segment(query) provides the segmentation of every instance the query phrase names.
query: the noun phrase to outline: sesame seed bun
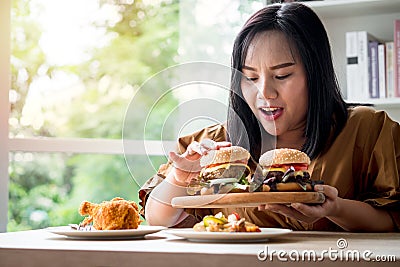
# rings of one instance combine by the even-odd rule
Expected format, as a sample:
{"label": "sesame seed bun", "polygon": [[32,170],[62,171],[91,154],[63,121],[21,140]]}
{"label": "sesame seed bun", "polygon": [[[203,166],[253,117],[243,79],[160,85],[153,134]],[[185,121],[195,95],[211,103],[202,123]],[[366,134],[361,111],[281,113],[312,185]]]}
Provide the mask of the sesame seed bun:
{"label": "sesame seed bun", "polygon": [[310,165],[310,159],[307,154],[298,150],[294,149],[283,148],[281,149],[276,149],[268,151],[261,156],[259,160],[259,164],[263,167],[282,164],[292,164],[297,163]]}
{"label": "sesame seed bun", "polygon": [[233,162],[238,161],[247,161],[250,157],[250,153],[245,149],[241,147],[237,146],[232,146],[230,147],[223,147],[218,150],[212,150],[206,155],[202,156],[201,160],[200,158],[200,163],[201,167],[205,167],[212,164],[220,164]]}

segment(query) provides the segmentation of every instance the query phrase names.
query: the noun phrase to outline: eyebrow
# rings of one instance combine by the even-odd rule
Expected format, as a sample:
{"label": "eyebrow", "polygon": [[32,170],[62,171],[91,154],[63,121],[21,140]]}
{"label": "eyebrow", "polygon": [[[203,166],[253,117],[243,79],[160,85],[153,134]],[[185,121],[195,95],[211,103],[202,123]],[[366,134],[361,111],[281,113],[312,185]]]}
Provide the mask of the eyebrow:
{"label": "eyebrow", "polygon": [[244,65],[243,67],[242,65],[242,69],[248,69],[246,70],[256,71],[256,69],[255,68]]}
{"label": "eyebrow", "polygon": [[280,64],[270,67],[271,70],[274,70],[282,68],[292,66],[296,64],[293,62],[286,62],[288,63],[284,63]]}
{"label": "eyebrow", "polygon": [[[271,70],[274,70],[287,67],[295,65],[295,63],[293,62],[286,62],[288,63],[284,63],[280,64],[270,67]],[[244,65],[242,68],[243,69],[251,70],[252,71],[256,71],[256,69],[252,67]]]}

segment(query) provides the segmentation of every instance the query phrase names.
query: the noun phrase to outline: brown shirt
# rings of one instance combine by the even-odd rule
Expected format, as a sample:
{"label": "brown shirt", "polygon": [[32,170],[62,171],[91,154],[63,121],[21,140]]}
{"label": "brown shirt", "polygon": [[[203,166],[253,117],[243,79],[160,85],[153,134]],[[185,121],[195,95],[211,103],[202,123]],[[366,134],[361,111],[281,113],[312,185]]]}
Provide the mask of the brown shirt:
{"label": "brown shirt", "polygon": [[[365,107],[349,108],[349,117],[345,127],[331,146],[328,151],[312,161],[309,169],[313,180],[323,180],[325,184],[337,187],[340,198],[352,199],[366,202],[375,207],[387,210],[390,214],[399,232],[400,228],[400,190],[399,186],[400,166],[400,125],[389,118],[385,112]],[[249,221],[263,227],[280,227],[298,230],[314,230],[341,231],[342,229],[327,219],[323,218],[312,224],[306,223],[267,211],[259,211],[255,208],[231,208],[227,209],[185,209],[190,216],[178,226],[190,227],[196,222],[200,221],[205,215],[214,214],[221,211],[227,215],[235,211]],[[218,141],[226,141],[226,132],[223,125],[214,125],[188,136],[179,138],[178,145],[178,152],[183,153],[188,145],[194,140],[198,141],[204,138],[208,138]],[[147,181],[139,191],[140,203],[142,207],[142,216],[147,198],[152,189],[159,184],[171,168],[171,164],[167,163],[161,166],[158,173]]]}

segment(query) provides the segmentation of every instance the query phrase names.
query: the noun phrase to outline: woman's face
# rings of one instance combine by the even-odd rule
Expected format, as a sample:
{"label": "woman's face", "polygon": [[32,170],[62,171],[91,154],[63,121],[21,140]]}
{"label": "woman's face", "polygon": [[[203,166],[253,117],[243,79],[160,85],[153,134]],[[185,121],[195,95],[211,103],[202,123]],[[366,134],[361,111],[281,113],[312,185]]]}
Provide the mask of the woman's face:
{"label": "woman's face", "polygon": [[308,93],[306,76],[303,64],[291,49],[288,42],[283,34],[277,31],[266,31],[256,35],[249,47],[244,65],[242,69],[243,75],[241,82],[242,93],[249,106],[264,128],[268,133],[279,137],[289,136],[303,136],[306,120],[306,115],[308,107]]}

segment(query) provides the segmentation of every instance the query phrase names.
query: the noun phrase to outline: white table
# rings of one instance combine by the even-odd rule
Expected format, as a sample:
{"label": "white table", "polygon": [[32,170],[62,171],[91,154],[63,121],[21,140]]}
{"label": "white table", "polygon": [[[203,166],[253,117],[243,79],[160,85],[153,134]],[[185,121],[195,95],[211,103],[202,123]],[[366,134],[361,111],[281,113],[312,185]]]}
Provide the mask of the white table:
{"label": "white table", "polygon": [[[399,266],[400,260],[400,233],[344,233],[322,232],[294,232],[265,241],[254,243],[237,243],[193,242],[161,232],[149,235],[145,239],[133,240],[76,240],[53,234],[43,229],[39,230],[4,233],[0,233],[0,266],[132,266],[136,267],[157,266],[219,266],[238,266],[242,267],[259,266],[285,266],[289,264],[297,266],[353,266],[363,264],[371,266],[377,265],[377,259],[387,260],[380,266]],[[347,248],[339,249],[337,243],[338,239],[344,239],[347,243]],[[327,252],[337,250],[336,256]],[[360,261],[356,261],[356,254],[360,255]],[[315,251],[315,260],[310,254]],[[362,257],[371,260],[366,262]],[[339,259],[340,251],[343,259]],[[266,256],[262,252],[267,251]],[[296,261],[296,256],[300,257]],[[259,259],[264,257],[264,261]],[[309,254],[311,258],[307,258]]]}

